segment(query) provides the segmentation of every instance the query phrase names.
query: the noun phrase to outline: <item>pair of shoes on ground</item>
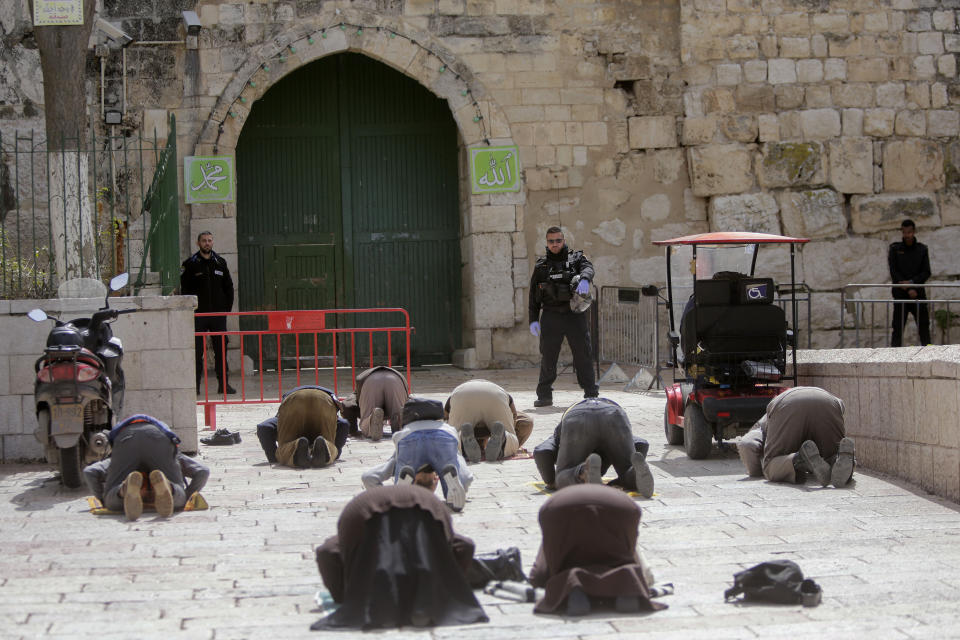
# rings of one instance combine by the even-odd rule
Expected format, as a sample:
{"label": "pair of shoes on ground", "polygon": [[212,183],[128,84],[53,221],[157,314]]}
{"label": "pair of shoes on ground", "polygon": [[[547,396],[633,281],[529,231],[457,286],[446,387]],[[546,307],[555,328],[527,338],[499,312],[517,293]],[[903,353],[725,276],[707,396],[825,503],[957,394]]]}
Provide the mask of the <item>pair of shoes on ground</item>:
{"label": "pair of shoes on ground", "polygon": [[293,456],[293,466],[300,468],[308,468],[312,467],[317,468],[327,466],[331,461],[330,453],[327,442],[323,436],[317,436],[311,444],[308,438],[304,437],[298,438]]}
{"label": "pair of shoes on ground", "polygon": [[378,407],[373,410],[373,411],[368,424],[368,437],[375,442],[382,439],[383,435],[384,412],[382,408]]}
{"label": "pair of shoes on ground", "polygon": [[199,439],[201,443],[207,445],[224,446],[238,444],[242,441],[239,432],[231,432],[225,428],[219,428],[210,436]]}
{"label": "pair of shoes on ground", "polygon": [[[139,518],[143,510],[143,503],[141,493],[144,479],[142,472],[131,472],[125,479],[122,485],[123,502],[124,512],[128,520],[133,521]],[[149,479],[154,495],[154,506],[159,516],[170,517],[174,510],[174,500],[171,485],[161,470],[155,469],[150,472]]]}
{"label": "pair of shoes on ground", "polygon": [[797,482],[805,481],[804,472],[811,473],[824,488],[830,484],[837,488],[846,486],[852,477],[855,461],[855,449],[854,442],[851,438],[843,437],[838,446],[837,457],[833,465],[823,459],[815,442],[811,440],[804,441],[797,453],[794,465],[797,472]]}
{"label": "pair of shoes on ground", "polygon": [[[461,482],[456,468],[452,465],[446,465],[440,473],[440,477],[446,488],[445,500],[450,506],[452,510],[459,512],[464,508],[466,500],[466,490]],[[399,470],[398,479],[398,484],[414,484],[416,473],[412,466],[406,465]]]}
{"label": "pair of shoes on ground", "polygon": [[[495,421],[489,428],[490,434],[482,454],[488,462],[502,460],[505,444],[505,427],[501,422]],[[465,458],[468,462],[476,463],[481,461],[481,448],[473,427],[472,423],[464,423],[460,428],[460,438]]]}

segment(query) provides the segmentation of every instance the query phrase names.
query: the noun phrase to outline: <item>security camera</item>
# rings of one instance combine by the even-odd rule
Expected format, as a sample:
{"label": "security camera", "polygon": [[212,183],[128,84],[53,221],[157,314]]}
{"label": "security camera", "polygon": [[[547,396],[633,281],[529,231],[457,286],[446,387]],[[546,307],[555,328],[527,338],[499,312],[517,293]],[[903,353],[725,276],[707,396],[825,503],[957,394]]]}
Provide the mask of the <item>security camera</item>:
{"label": "security camera", "polygon": [[134,39],[116,26],[98,17],[96,24],[97,30],[105,35],[111,40],[119,44],[120,46],[125,47],[132,43]]}
{"label": "security camera", "polygon": [[195,11],[186,10],[181,12],[188,36],[197,36],[202,26],[199,17]]}

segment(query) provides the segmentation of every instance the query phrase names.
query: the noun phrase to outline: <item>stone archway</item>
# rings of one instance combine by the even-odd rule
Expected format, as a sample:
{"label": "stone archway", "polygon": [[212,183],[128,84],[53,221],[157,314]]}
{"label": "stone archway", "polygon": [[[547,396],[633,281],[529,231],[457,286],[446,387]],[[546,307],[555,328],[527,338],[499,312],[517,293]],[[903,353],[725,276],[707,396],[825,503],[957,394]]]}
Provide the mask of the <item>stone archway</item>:
{"label": "stone archway", "polygon": [[[275,37],[271,43],[254,52],[231,78],[201,129],[193,154],[233,154],[252,104],[285,75],[321,57],[348,51],[366,55],[416,80],[435,95],[446,100],[459,132],[461,148],[461,253],[463,257],[462,316],[463,348],[453,355],[455,363],[470,368],[484,365],[493,359],[492,329],[513,327],[525,314],[526,259],[523,235],[522,220],[525,186],[516,194],[470,196],[465,157],[467,148],[480,144],[514,144],[508,122],[500,108],[466,65],[431,36],[395,19],[390,21],[370,12],[344,11],[340,16],[328,12],[318,16],[311,25],[299,25]],[[228,242],[218,247],[226,253],[236,252],[236,205],[225,205],[222,214],[232,226],[233,247]],[[204,226],[208,220],[193,221],[206,205],[192,205],[190,226]]]}

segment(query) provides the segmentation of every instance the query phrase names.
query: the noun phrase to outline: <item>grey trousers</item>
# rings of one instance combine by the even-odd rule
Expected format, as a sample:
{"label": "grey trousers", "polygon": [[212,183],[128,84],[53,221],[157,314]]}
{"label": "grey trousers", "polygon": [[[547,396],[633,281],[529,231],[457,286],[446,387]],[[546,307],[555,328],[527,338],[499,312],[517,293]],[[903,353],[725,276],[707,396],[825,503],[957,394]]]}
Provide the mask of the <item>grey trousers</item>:
{"label": "grey trousers", "polygon": [[614,467],[623,487],[629,490],[636,490],[636,481],[632,469],[632,456],[635,450],[633,437],[629,420],[624,410],[617,404],[605,398],[588,398],[572,406],[563,414],[560,427],[560,440],[556,466],[556,485],[558,489],[578,483],[577,470],[590,454],[597,453]]}
{"label": "grey trousers", "polygon": [[157,469],[162,472],[170,483],[173,495],[175,508],[182,508],[186,502],[185,484],[180,465],[177,459],[177,448],[165,434],[150,423],[134,423],[123,428],[114,440],[110,464],[108,468],[103,499],[104,506],[110,510],[123,511],[123,499],[119,493],[123,482],[130,473],[138,471],[146,476],[151,471]]}

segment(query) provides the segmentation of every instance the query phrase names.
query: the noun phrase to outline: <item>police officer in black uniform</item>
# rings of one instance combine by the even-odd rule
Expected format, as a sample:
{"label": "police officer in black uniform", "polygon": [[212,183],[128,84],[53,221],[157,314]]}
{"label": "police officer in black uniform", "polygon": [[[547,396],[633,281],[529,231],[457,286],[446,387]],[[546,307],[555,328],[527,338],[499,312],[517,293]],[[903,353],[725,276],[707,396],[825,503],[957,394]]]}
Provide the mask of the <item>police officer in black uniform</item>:
{"label": "police officer in black uniform", "polygon": [[577,313],[571,309],[570,302],[574,292],[572,281],[576,276],[580,276],[576,289],[577,293],[586,294],[594,275],[593,265],[580,251],[572,251],[566,246],[562,230],[554,225],[546,231],[547,253],[536,262],[530,284],[529,301],[530,333],[540,337],[541,366],[535,407],[552,406],[552,385],[557,376],[557,362],[564,336],[572,352],[578,383],[584,391],[584,397],[595,397],[599,394],[592,362],[588,315],[584,312]]}
{"label": "police officer in black uniform", "polygon": [[[195,295],[198,300],[197,313],[220,312],[228,312],[232,309],[234,298],[234,285],[226,261],[219,255],[213,251],[213,239],[211,231],[203,231],[198,235],[197,242],[199,250],[182,263],[180,283],[180,294],[185,295]],[[218,385],[217,393],[222,393],[225,385],[228,393],[235,393],[235,389],[230,386],[226,374],[224,352],[227,342],[227,336],[214,336],[212,339]],[[226,331],[226,316],[219,317],[195,317],[195,332]],[[197,389],[199,394],[203,371],[203,337],[195,337],[196,355],[196,373]]]}
{"label": "police officer in black uniform", "polygon": [[[907,218],[901,224],[902,241],[891,243],[888,255],[888,263],[892,282],[898,284],[921,284],[927,281],[931,274],[928,250],[926,246],[915,239],[915,223]],[[907,319],[907,314],[913,314],[918,326],[920,341],[923,346],[931,343],[928,305],[922,301],[927,300],[924,287],[893,287],[892,292],[894,300],[909,302],[895,302],[893,311],[891,347],[902,347],[902,331]]]}

